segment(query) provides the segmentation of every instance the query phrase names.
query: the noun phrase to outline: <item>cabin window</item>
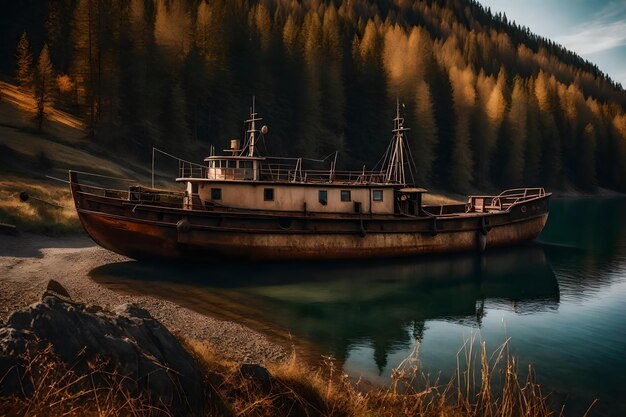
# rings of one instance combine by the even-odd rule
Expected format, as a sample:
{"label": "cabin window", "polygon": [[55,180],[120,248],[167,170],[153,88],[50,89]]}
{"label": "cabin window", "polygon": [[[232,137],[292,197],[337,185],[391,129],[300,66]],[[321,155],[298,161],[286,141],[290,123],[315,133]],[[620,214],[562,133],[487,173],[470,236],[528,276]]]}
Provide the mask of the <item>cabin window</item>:
{"label": "cabin window", "polygon": [[351,200],[351,191],[349,190],[341,190],[341,201],[344,202],[350,202]]}
{"label": "cabin window", "polygon": [[198,183],[192,183],[191,188],[191,193],[194,194],[198,194]]}
{"label": "cabin window", "polygon": [[373,195],[372,193],[373,199],[373,201],[383,201],[383,190],[373,190]]}
{"label": "cabin window", "polygon": [[327,190],[319,190],[318,195],[318,199],[320,204],[325,206],[326,205],[327,205],[328,200],[327,193],[328,195]]}
{"label": "cabin window", "polygon": [[211,200],[221,200],[222,198],[222,192],[221,188],[211,188]]}
{"label": "cabin window", "polygon": [[243,178],[246,180],[252,180],[254,176],[253,167],[253,162],[251,161],[239,161],[239,168],[244,170],[243,171]]}
{"label": "cabin window", "polygon": [[236,161],[232,160],[227,160],[229,161],[224,161],[227,163],[227,167],[230,168],[236,168]]}
{"label": "cabin window", "polygon": [[273,201],[274,199],[274,189],[272,188],[265,188],[264,191],[264,200],[267,201]]}

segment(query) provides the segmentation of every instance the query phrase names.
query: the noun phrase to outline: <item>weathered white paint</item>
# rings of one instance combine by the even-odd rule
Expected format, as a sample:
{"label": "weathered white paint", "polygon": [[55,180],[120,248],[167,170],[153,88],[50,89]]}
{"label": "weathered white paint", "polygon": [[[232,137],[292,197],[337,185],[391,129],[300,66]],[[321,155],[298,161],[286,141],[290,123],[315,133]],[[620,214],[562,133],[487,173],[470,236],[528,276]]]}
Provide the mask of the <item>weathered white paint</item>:
{"label": "weathered white paint", "polygon": [[[360,202],[362,213],[384,214],[392,214],[394,210],[393,197],[393,187],[355,187],[351,186],[341,187],[334,186],[329,187],[322,184],[318,186],[291,184],[235,183],[237,182],[219,183],[207,182],[199,182],[198,194],[202,202],[211,201],[211,188],[221,188],[222,199],[215,202],[229,207],[264,210],[304,211],[305,204],[308,212],[355,213],[355,202]],[[264,191],[267,187],[274,189],[274,201],[268,201],[264,200]],[[372,190],[383,190],[383,201],[373,201]],[[319,203],[319,190],[327,190],[327,205]],[[341,190],[349,190],[351,194],[351,201],[341,201]]]}

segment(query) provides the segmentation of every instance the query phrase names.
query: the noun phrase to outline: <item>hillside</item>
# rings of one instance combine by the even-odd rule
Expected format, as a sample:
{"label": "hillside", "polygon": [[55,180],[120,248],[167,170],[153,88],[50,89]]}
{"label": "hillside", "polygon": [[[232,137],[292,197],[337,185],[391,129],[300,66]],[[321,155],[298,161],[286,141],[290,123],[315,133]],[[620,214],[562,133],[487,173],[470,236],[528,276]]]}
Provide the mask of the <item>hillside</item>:
{"label": "hillside", "polygon": [[[130,155],[121,154],[109,146],[100,146],[85,136],[83,120],[50,106],[44,132],[39,132],[33,128],[33,96],[12,84],[0,80],[0,202],[0,222],[15,225],[21,230],[55,235],[82,232],[67,184],[54,180],[48,177],[66,180],[70,169],[118,178],[133,179],[146,186],[151,184],[151,165]],[[180,189],[182,185],[175,183],[177,163],[168,157],[157,154],[155,161],[155,185],[163,189]],[[430,204],[457,202],[465,198],[455,195],[432,193],[424,199]],[[125,189],[129,183],[99,178],[95,182]],[[29,201],[22,202],[19,195],[25,191],[30,197]]]}
{"label": "hillside", "polygon": [[[149,167],[125,159],[85,138],[83,122],[70,114],[50,108],[44,132],[37,132],[32,126],[34,98],[11,84],[0,81],[0,223],[16,224],[20,230],[42,232],[54,234],[81,231],[67,185],[45,177],[50,176],[66,180],[68,169],[91,172],[123,178],[130,177],[148,182],[150,177]],[[24,191],[32,198],[27,202],[21,202],[19,196]]]}
{"label": "hillside", "polygon": [[413,128],[409,138],[417,166],[416,183],[459,192],[532,185],[594,192],[600,187],[626,191],[626,92],[593,64],[470,0],[370,1],[201,0],[116,1],[112,0],[45,1],[8,4],[0,22],[0,70],[20,80],[26,89],[46,73],[46,100],[84,120],[84,131],[90,142],[145,158],[152,146],[189,156],[214,144],[217,149],[239,133],[252,96],[257,96],[258,109],[271,129],[265,144],[272,155],[299,154],[317,159],[341,150],[340,164],[346,167],[374,166],[388,143],[395,100],[401,100],[407,125]]}

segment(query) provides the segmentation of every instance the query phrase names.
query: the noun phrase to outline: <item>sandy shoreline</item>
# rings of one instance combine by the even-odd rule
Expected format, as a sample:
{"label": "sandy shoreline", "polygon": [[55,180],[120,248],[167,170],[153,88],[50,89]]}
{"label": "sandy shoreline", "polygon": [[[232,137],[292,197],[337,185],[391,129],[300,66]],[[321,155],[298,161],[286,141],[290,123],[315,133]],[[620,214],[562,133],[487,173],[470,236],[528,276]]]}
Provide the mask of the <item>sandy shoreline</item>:
{"label": "sandy shoreline", "polygon": [[171,302],[147,296],[122,295],[97,284],[87,275],[93,268],[113,262],[122,262],[128,259],[99,247],[86,236],[52,237],[29,234],[15,236],[0,235],[0,320],[3,324],[13,311],[24,308],[40,299],[48,280],[53,279],[61,283],[68,291],[75,301],[98,305],[109,310],[123,303],[134,303],[146,309],[171,331],[179,334],[185,338],[208,343],[219,357],[226,360],[265,363],[277,362],[287,358],[289,351],[260,333],[240,324],[209,317],[179,306]]}

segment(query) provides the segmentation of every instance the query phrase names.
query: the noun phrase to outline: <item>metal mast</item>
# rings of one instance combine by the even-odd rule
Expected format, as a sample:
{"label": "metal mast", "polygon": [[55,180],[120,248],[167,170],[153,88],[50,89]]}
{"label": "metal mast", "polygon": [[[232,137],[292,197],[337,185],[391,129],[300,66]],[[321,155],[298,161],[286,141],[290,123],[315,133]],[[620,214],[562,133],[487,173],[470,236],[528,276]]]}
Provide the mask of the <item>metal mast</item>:
{"label": "metal mast", "polygon": [[400,115],[400,104],[398,98],[397,103],[396,116],[394,119],[394,128],[392,131],[394,135],[392,140],[391,149],[391,153],[389,157],[388,164],[386,171],[386,182],[391,182],[395,183],[406,184],[405,167],[405,156],[406,158],[405,139],[404,132],[411,129],[404,127],[404,119]]}
{"label": "metal mast", "polygon": [[257,135],[260,131],[256,129],[256,122],[263,120],[262,118],[257,117],[257,114],[255,110],[255,96],[253,96],[252,106],[250,114],[250,118],[244,122],[248,125],[247,133],[248,151],[248,156],[253,158],[255,149],[255,144]]}

